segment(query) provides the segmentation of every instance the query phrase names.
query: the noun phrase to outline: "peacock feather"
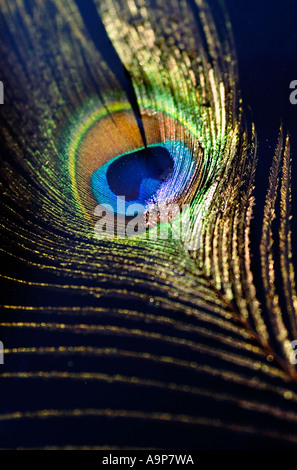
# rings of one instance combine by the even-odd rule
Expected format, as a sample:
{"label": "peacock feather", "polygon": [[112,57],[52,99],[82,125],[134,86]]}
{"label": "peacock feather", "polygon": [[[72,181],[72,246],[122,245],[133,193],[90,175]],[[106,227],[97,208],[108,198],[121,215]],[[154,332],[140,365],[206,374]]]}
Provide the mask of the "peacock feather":
{"label": "peacock feather", "polygon": [[[290,231],[290,141],[281,127],[267,187],[258,264],[264,295],[260,294],[254,278],[250,241],[253,212],[257,141],[254,124],[248,126],[239,92],[236,62],[230,22],[224,7],[218,1],[212,9],[206,0],[82,0],[0,0],[0,75],[5,87],[5,103],[1,108],[1,318],[0,339],[3,343],[5,361],[0,370],[1,401],[0,406],[1,448],[223,448],[297,445],[297,375],[291,342],[297,339],[296,309],[297,305]],[[174,203],[179,210],[164,222],[157,218],[152,230],[126,237],[123,216],[131,204],[148,210]],[[97,237],[98,208],[103,206],[110,221],[118,220],[111,231]],[[177,237],[181,226],[186,228],[183,237]],[[126,195],[119,209],[118,196]]]}

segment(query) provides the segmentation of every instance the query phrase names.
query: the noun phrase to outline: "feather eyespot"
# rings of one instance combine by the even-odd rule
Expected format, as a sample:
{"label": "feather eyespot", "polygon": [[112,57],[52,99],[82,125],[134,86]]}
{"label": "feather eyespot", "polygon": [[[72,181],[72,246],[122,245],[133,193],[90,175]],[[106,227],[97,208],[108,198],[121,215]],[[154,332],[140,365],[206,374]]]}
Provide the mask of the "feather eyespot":
{"label": "feather eyespot", "polygon": [[[151,205],[164,203],[173,203],[181,205],[189,201],[195,179],[195,170],[197,166],[197,156],[194,151],[194,145],[195,139],[184,125],[168,114],[161,111],[143,113],[142,120],[147,140],[147,148],[143,143],[137,122],[132,111],[123,109],[109,114],[107,113],[97,119],[92,120],[90,125],[82,132],[74,147],[72,164],[71,168],[73,185],[78,203],[88,219],[93,221],[95,208],[99,204],[111,208],[115,214],[128,214],[129,206],[134,205],[142,206],[144,213]],[[124,199],[124,203],[118,206],[118,198]]]}

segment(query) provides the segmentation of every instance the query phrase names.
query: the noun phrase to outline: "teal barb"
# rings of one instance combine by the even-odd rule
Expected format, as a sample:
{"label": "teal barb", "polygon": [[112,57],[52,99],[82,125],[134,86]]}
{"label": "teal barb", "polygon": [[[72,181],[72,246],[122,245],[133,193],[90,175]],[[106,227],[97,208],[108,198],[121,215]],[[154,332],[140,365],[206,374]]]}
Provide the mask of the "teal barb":
{"label": "teal barb", "polygon": [[[256,249],[257,270],[265,293],[261,303],[251,264],[250,235],[254,201],[253,191],[256,160],[256,134],[253,124],[247,131],[243,122],[230,21],[224,9],[211,10],[206,0],[154,0],[93,0],[92,20],[102,26],[120,62],[129,73],[146,140],[146,148],[128,95],[104,52],[96,46],[78,3],[73,0],[0,0],[0,78],[5,84],[5,103],[1,108],[1,140],[0,207],[1,217],[0,274],[2,283],[0,337],[4,345],[4,365],[0,365],[0,432],[1,448],[167,448],[297,447],[297,375],[291,342],[297,338],[297,301],[292,260],[290,221],[290,143],[281,128],[273,161],[264,210],[261,243]],[[187,221],[188,235],[187,244],[175,238],[110,237],[98,241],[94,235],[97,202],[109,203],[114,208],[116,194],[123,192],[129,203],[174,202],[188,207],[177,216]],[[283,285],[282,302],[276,286]]]}

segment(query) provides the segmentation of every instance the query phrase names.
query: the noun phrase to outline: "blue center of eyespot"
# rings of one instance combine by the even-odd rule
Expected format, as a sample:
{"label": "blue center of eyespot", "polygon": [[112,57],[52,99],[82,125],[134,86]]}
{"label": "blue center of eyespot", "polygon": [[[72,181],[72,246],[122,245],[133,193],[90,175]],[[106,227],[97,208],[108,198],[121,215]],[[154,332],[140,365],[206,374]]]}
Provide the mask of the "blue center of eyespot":
{"label": "blue center of eyespot", "polygon": [[111,162],[108,167],[106,175],[109,187],[116,196],[125,196],[125,199],[130,202],[136,200],[140,203],[145,203],[148,199],[154,195],[158,188],[168,177],[172,175],[174,167],[174,163],[170,154],[166,148],[160,146],[156,146],[136,151],[132,153],[124,155]]}
{"label": "blue center of eyespot", "polygon": [[[140,204],[145,207],[150,203],[159,203],[163,201],[172,199],[183,191],[193,176],[195,164],[192,156],[186,145],[179,141],[165,141],[167,142],[151,145],[144,149],[140,149],[127,154],[120,155],[114,158],[95,171],[91,178],[91,187],[95,198],[100,205],[111,205],[115,213],[125,214],[129,205],[134,204]],[[125,196],[125,202],[119,206],[117,196]]]}

